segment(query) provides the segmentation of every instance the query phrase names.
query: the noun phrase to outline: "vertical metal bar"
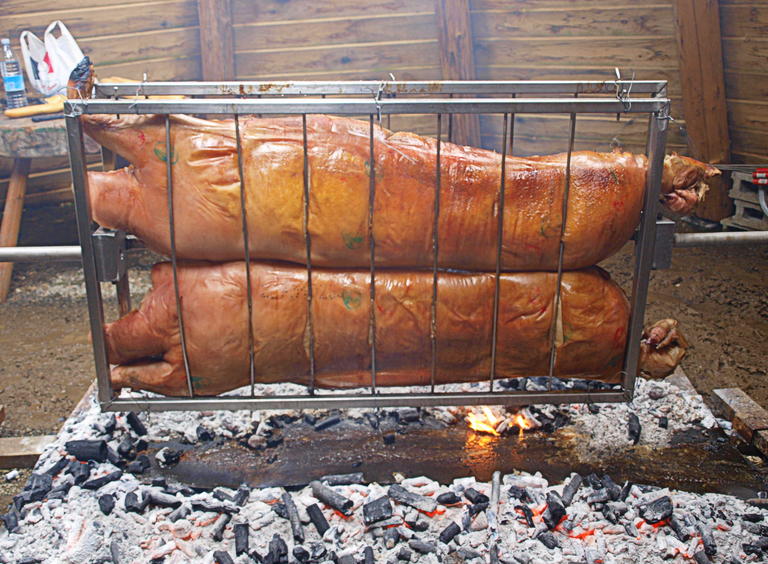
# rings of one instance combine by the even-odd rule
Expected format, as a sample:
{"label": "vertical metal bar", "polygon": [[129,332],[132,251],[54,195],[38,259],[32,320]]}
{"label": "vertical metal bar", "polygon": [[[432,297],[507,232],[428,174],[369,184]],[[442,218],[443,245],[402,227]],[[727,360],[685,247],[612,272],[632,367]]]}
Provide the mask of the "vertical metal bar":
{"label": "vertical metal bar", "polygon": [[[453,129],[454,117],[452,113],[450,113],[448,117],[448,142],[453,142]],[[453,98],[454,97],[453,93],[449,94],[449,98]]]}
{"label": "vertical metal bar", "polygon": [[[129,279],[127,269],[114,284],[118,305],[119,316],[125,316],[131,309],[131,300]],[[107,148],[102,146],[101,148],[102,170],[106,171],[115,170],[116,166],[116,154]]]}
{"label": "vertical metal bar", "polygon": [[437,367],[437,314],[438,280],[439,226],[440,199],[441,185],[441,144],[442,122],[442,114],[437,114],[436,168],[435,194],[434,207],[433,230],[433,283],[431,303],[431,317],[430,326],[431,348],[431,360],[430,383],[431,393],[435,393],[435,387]]}
{"label": "vertical metal bar", "polygon": [[104,314],[101,288],[98,280],[92,236],[93,230],[91,219],[91,212],[88,197],[88,183],[82,125],[78,117],[67,115],[66,121],[70,163],[74,188],[74,199],[78,233],[82,251],[82,260],[86,290],[90,328],[98,386],[98,400],[102,405],[112,400],[112,391],[104,331]]}
{"label": "vertical metal bar", "polygon": [[303,165],[303,173],[304,225],[306,248],[307,290],[307,318],[309,337],[310,381],[309,394],[314,396],[316,373],[314,321],[313,316],[313,297],[311,249],[311,238],[309,230],[310,175],[308,151],[307,118],[306,114],[302,114]]}
{"label": "vertical metal bar", "polygon": [[368,230],[370,254],[370,310],[369,337],[371,345],[371,378],[372,394],[377,394],[376,383],[376,330],[377,326],[376,321],[375,292],[375,253],[374,224],[375,188],[375,177],[376,173],[374,143],[374,114],[369,114],[369,201]]}
{"label": "vertical metal bar", "polygon": [[241,209],[242,231],[244,246],[244,254],[246,278],[247,307],[248,323],[249,379],[251,390],[251,396],[255,396],[255,372],[254,349],[254,335],[252,322],[253,308],[252,285],[250,266],[250,243],[248,226],[245,178],[243,166],[242,145],[240,131],[239,116],[235,113],[234,118],[238,171],[240,186],[240,201]]}
{"label": "vertical metal bar", "polygon": [[639,361],[640,339],[642,334],[649,281],[656,235],[656,224],[659,194],[664,163],[668,122],[662,115],[654,114],[650,123],[649,136],[648,167],[646,177],[646,188],[639,230],[635,248],[635,262],[631,298],[631,311],[625,359],[623,388],[628,401],[633,397]]}
{"label": "vertical metal bar", "polygon": [[502,150],[501,161],[499,199],[497,226],[497,240],[495,278],[493,310],[492,317],[492,338],[491,359],[489,391],[493,392],[496,370],[498,331],[499,303],[500,297],[500,278],[503,242],[505,199],[506,173],[507,139],[509,114],[504,112],[503,117]]}
{"label": "vertical metal bar", "polygon": [[[509,142],[509,155],[512,157],[514,149],[514,143],[515,121],[515,113],[510,113]],[[511,96],[513,98],[517,98],[516,93],[512,93]]]}
{"label": "vertical metal bar", "polygon": [[566,164],[565,182],[563,196],[561,218],[560,242],[559,247],[558,263],[552,321],[550,327],[550,354],[547,387],[550,391],[557,357],[557,347],[556,342],[558,321],[560,317],[561,305],[561,289],[563,266],[563,260],[565,244],[564,240],[567,224],[567,215],[571,177],[571,162],[575,139],[576,113],[570,113],[570,119],[569,140]]}
{"label": "vertical metal bar", "polygon": [[171,143],[171,132],[170,116],[165,114],[165,150],[167,193],[169,224],[169,229],[171,252],[171,259],[174,291],[180,336],[180,342],[181,346],[188,390],[190,397],[194,397],[194,389],[190,371],[187,347],[186,342],[182,308],[182,300],[179,292],[178,277],[177,258],[175,238],[175,225],[173,199],[173,176],[172,172],[173,160],[173,151]]}

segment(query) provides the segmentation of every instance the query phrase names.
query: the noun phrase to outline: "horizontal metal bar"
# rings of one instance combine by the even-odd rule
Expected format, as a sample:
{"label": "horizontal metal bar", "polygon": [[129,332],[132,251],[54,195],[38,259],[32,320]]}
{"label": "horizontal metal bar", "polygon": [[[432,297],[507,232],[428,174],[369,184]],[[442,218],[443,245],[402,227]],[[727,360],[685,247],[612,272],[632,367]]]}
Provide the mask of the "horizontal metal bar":
{"label": "horizontal metal bar", "polygon": [[170,114],[174,113],[195,114],[344,114],[348,115],[377,114],[424,114],[447,113],[461,114],[492,113],[648,113],[662,111],[670,101],[664,98],[630,99],[623,102],[616,99],[562,98],[533,98],[529,99],[511,98],[499,99],[479,98],[380,99],[338,98],[330,99],[264,98],[260,99],[164,99],[108,100],[97,99],[69,100],[65,105],[65,111],[68,115],[91,114]]}
{"label": "horizontal metal bar", "polygon": [[94,88],[98,96],[193,95],[261,96],[268,95],[376,95],[380,92],[385,95],[394,94],[538,94],[615,93],[618,85],[620,90],[631,88],[632,94],[658,94],[667,86],[667,81],[606,81],[342,81],[334,82],[312,81],[287,81],[283,82],[245,81],[210,82],[190,81],[185,82],[97,83]]}
{"label": "horizontal metal bar", "polygon": [[678,233],[674,235],[674,247],[713,246],[740,245],[763,244],[768,243],[768,231],[750,231],[746,232],[727,232],[705,233]]}
{"label": "horizontal metal bar", "polygon": [[624,392],[615,390],[577,391],[559,391],[546,392],[434,393],[359,395],[274,396],[256,397],[225,396],[221,397],[172,398],[118,399],[100,404],[103,411],[187,411],[273,409],[315,409],[391,407],[469,405],[529,405],[539,403],[553,404],[622,402],[626,400]]}
{"label": "horizontal metal bar", "polygon": [[0,247],[0,262],[77,262],[81,260],[81,246],[45,246],[23,247]]}

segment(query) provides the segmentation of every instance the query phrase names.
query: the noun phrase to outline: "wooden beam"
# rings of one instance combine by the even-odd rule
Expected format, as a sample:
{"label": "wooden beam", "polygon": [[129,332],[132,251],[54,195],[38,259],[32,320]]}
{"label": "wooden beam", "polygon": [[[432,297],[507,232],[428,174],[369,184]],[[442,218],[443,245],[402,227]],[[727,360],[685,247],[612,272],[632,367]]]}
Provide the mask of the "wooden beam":
{"label": "wooden beam", "polygon": [[199,28],[202,76],[203,81],[235,80],[235,64],[233,48],[234,41],[231,17],[231,9],[230,0],[198,0]]}
{"label": "wooden beam", "polygon": [[43,435],[36,436],[0,438],[0,468],[6,469],[11,468],[32,468],[45,448],[56,439],[56,435]]}
{"label": "wooden beam", "polygon": [[[443,80],[474,80],[476,76],[470,14],[469,0],[435,0],[437,25],[439,32],[440,62]],[[480,146],[480,134],[479,115],[453,115],[452,141],[462,145]]]}
{"label": "wooden beam", "polygon": [[[27,158],[16,158],[14,162],[5,203],[0,230],[0,246],[16,246],[20,227],[27,181],[31,161]],[[9,291],[13,268],[13,263],[0,263],[0,303],[5,301]]]}
{"label": "wooden beam", "polygon": [[[730,141],[728,125],[718,0],[674,0],[674,9],[680,79],[683,99],[683,111],[687,126],[689,150],[691,156],[699,160],[715,164],[730,161]],[[733,214],[732,202],[728,196],[726,187],[720,182],[719,186],[712,186],[704,201],[696,210],[696,214],[703,218],[718,221]]]}

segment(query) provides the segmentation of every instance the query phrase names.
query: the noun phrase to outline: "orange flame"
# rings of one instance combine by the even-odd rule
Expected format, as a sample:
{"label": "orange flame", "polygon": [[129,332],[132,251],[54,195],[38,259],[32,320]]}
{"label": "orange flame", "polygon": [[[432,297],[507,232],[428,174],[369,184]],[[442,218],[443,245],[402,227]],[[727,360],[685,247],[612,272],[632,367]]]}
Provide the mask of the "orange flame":
{"label": "orange flame", "polygon": [[501,436],[496,430],[496,427],[500,421],[489,408],[484,406],[482,407],[483,415],[477,414],[471,411],[467,416],[467,420],[469,427],[477,432],[490,434],[496,436]]}

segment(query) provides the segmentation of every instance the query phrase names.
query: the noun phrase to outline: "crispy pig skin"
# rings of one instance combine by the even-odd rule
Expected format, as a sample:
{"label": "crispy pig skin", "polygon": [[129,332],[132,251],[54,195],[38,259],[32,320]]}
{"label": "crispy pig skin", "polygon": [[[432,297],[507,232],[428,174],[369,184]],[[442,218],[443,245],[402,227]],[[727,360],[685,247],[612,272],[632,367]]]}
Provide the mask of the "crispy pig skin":
{"label": "crispy pig skin", "polygon": [[[209,121],[186,116],[171,116],[172,150],[166,150],[164,116],[83,115],[86,133],[133,163],[131,167],[109,172],[89,172],[89,193],[93,219],[101,225],[134,233],[155,251],[170,255],[165,163],[172,162],[177,257],[216,261],[243,260],[243,243],[237,151],[233,121]],[[368,122],[313,114],[307,118],[310,195],[308,224],[314,265],[337,268],[366,268],[369,263],[368,219],[370,174],[375,174],[374,234],[377,266],[397,268],[431,268],[433,261],[433,228],[436,187],[436,139],[375,127],[374,165],[370,163]],[[241,117],[240,124],[251,257],[305,264],[306,252],[303,220],[304,155],[301,117],[269,118]],[[646,175],[646,157],[623,152],[603,153],[583,151],[573,153],[569,204],[565,234],[564,269],[576,269],[595,264],[618,250],[631,236],[640,218]],[[439,222],[439,265],[444,268],[495,272],[501,165],[501,156],[493,151],[441,143]],[[507,157],[506,167],[503,247],[500,267],[506,271],[552,271],[557,269],[566,163],[565,153],[539,157]]]}
{"label": "crispy pig skin", "polygon": [[[618,381],[623,362],[629,306],[623,291],[600,268],[563,273],[561,298],[562,312],[552,325],[557,273],[507,273],[501,275],[497,365],[497,378],[548,374],[550,328],[554,325],[557,350],[556,375]],[[245,263],[181,262],[178,273],[188,351],[195,394],[217,394],[249,383],[248,332]],[[174,395],[188,395],[179,336],[171,264],[159,262],[152,271],[153,288],[136,311],[105,327],[109,360],[118,366],[112,370],[113,385]],[[252,285],[255,380],[260,383],[283,382],[310,384],[306,268],[254,262],[251,266]],[[369,299],[369,275],[367,271],[313,270],[313,315],[317,387],[345,388],[370,385]],[[376,276],[377,386],[430,384],[432,272],[379,271]],[[437,384],[487,379],[490,371],[492,313],[495,283],[493,273],[439,273],[437,312]]]}

